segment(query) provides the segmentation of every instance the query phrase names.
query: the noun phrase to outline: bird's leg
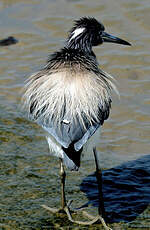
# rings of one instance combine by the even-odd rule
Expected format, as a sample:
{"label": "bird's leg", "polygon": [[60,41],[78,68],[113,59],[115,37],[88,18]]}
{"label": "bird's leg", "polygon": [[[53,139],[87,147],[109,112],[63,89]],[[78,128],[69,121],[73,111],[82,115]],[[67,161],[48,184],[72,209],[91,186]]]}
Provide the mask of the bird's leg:
{"label": "bird's leg", "polygon": [[65,181],[66,175],[63,164],[61,157],[60,160],[60,170],[61,184],[61,204],[63,211],[66,206],[66,202],[65,191]]}
{"label": "bird's leg", "polygon": [[98,214],[99,212],[99,218],[102,224],[106,230],[110,230],[112,228],[109,228],[106,224],[104,219],[106,219],[106,215],[105,211],[104,202],[102,188],[102,172],[99,166],[97,157],[97,153],[96,148],[93,148],[94,158],[95,158],[96,170],[96,175],[98,187],[99,203]]}
{"label": "bird's leg", "polygon": [[66,202],[65,193],[65,182],[66,174],[64,169],[63,162],[62,158],[60,158],[60,170],[61,186],[61,208],[58,209],[49,207],[45,205],[42,205],[42,207],[51,212],[54,213],[66,212],[66,208],[68,211],[69,212]]}
{"label": "bird's leg", "polygon": [[102,187],[102,173],[100,168],[98,164],[97,153],[96,148],[93,148],[94,158],[95,156],[96,170],[96,176],[98,185],[99,201],[98,215],[95,218],[93,215],[89,214],[85,211],[82,211],[83,216],[84,216],[91,220],[89,221],[77,221],[72,219],[72,217],[70,213],[70,209],[66,206],[66,208],[65,210],[67,214],[68,218],[71,222],[76,223],[82,225],[90,225],[98,222],[99,221],[101,222],[105,230],[113,230],[107,226],[104,219],[106,215],[105,216],[105,211],[103,198]]}
{"label": "bird's leg", "polygon": [[98,187],[99,201],[99,206],[98,211],[100,215],[104,218],[106,217],[105,213],[104,202],[102,188],[102,172],[100,167],[99,166],[97,157],[97,153],[96,148],[93,148],[94,158],[95,158],[96,170],[96,175]]}
{"label": "bird's leg", "polygon": [[96,166],[96,175],[98,184],[99,196],[100,201],[99,204],[99,215],[98,215],[95,217],[88,213],[84,211],[82,211],[83,216],[87,217],[90,220],[88,221],[77,221],[72,218],[72,212],[70,209],[70,205],[72,201],[66,202],[65,193],[65,182],[66,174],[64,168],[62,159],[60,159],[60,168],[61,186],[61,208],[59,209],[49,207],[45,205],[42,205],[42,207],[49,211],[53,213],[66,213],[69,220],[74,223],[82,225],[90,225],[98,222],[100,220],[105,230],[113,230],[107,226],[104,220],[104,206],[102,192],[102,178],[101,171],[98,166],[97,156],[96,153],[96,149],[93,149],[94,154],[95,158]]}

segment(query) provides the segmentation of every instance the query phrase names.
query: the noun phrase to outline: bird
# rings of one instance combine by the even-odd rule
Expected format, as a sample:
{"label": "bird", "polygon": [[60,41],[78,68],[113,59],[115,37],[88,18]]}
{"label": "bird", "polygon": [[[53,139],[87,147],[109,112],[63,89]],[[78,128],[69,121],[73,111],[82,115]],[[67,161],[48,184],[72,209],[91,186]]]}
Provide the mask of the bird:
{"label": "bird", "polygon": [[[30,120],[34,121],[46,131],[46,136],[50,151],[50,154],[59,158],[60,162],[61,188],[61,205],[63,210],[67,209],[67,214],[69,210],[66,200],[65,193],[65,167],[72,171],[77,171],[80,166],[82,154],[87,151],[88,146],[96,155],[96,146],[100,139],[100,131],[105,120],[109,117],[112,101],[112,93],[113,91],[117,92],[114,78],[110,75],[99,68],[99,64],[96,56],[93,50],[93,47],[107,43],[116,43],[129,46],[132,45],[128,42],[105,32],[105,28],[103,24],[93,17],[82,17],[74,21],[74,25],[70,31],[63,48],[50,55],[46,64],[42,69],[30,76],[24,88],[23,102],[23,106],[27,113]],[[69,213],[68,215],[70,220],[72,220]]]}

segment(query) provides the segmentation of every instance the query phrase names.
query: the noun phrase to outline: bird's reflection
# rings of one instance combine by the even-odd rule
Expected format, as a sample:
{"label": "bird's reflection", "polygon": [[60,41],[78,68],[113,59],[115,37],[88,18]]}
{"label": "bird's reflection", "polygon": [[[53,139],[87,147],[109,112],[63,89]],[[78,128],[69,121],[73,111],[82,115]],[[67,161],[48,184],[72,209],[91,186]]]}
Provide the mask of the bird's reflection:
{"label": "bird's reflection", "polygon": [[[127,162],[114,168],[109,169],[103,171],[103,187],[104,203],[106,211],[107,216],[110,223],[123,221],[128,222],[133,220],[146,209],[150,202],[150,154],[133,161]],[[94,173],[85,178],[82,182],[80,186],[81,191],[85,193],[88,199],[90,204],[98,208],[98,191],[96,178]]]}

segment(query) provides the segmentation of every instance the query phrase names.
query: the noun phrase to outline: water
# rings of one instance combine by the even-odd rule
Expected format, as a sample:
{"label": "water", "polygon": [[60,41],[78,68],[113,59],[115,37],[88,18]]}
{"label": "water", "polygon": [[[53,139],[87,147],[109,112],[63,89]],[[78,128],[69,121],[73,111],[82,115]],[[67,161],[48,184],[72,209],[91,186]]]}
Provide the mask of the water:
{"label": "water", "polygon": [[[58,229],[68,227],[79,230],[79,226],[70,224],[63,215],[62,218],[51,215],[39,206],[45,204],[59,207],[59,165],[56,159],[49,156],[47,144],[44,137],[44,132],[35,124],[29,122],[21,112],[19,107],[21,95],[21,90],[28,76],[42,67],[45,63],[49,54],[63,46],[68,31],[71,27],[73,20],[82,16],[93,16],[104,23],[107,31],[132,43],[132,47],[125,47],[113,44],[105,44],[94,49],[102,69],[114,76],[117,81],[120,94],[120,101],[114,94],[111,114],[109,120],[104,123],[99,148],[101,166],[104,170],[104,192],[105,204],[111,226],[115,229],[150,229],[149,193],[150,185],[150,140],[150,121],[149,117],[150,111],[150,81],[149,77],[150,67],[149,51],[150,47],[150,29],[149,18],[150,2],[146,0],[141,1],[135,0],[131,1],[127,0],[97,1],[78,1],[64,0],[60,1],[36,0],[0,0],[0,39],[13,36],[20,41],[16,45],[5,47],[0,47],[0,194],[1,198],[0,207],[0,229]],[[90,202],[89,211],[96,213],[97,202],[96,197],[97,192],[94,175],[95,167],[92,155],[88,155],[83,158],[80,172],[67,172],[67,199],[73,198],[78,206]],[[90,226],[90,229],[101,229],[100,225]],[[93,199],[91,193],[95,194]]]}
{"label": "water", "polygon": [[[149,172],[150,165],[149,161],[150,157],[148,154],[147,156],[142,157],[137,160],[127,162],[120,165],[116,167],[109,169],[103,171],[103,184],[104,200],[108,222],[114,223],[119,222],[127,222],[135,220],[137,216],[144,212],[144,210],[148,207],[150,199],[150,170]],[[81,190],[85,193],[88,198],[88,203],[95,207],[98,207],[98,191],[96,178],[94,173],[85,177],[81,185]]]}

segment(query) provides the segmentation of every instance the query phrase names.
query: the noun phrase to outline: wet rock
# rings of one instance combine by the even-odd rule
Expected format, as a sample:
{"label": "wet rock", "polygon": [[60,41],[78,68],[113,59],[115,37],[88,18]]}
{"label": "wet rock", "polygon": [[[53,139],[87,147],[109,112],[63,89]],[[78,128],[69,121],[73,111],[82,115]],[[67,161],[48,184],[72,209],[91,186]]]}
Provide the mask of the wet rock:
{"label": "wet rock", "polygon": [[7,46],[12,45],[18,43],[18,40],[12,36],[8,36],[10,37],[0,40],[0,46]]}

